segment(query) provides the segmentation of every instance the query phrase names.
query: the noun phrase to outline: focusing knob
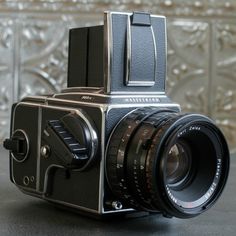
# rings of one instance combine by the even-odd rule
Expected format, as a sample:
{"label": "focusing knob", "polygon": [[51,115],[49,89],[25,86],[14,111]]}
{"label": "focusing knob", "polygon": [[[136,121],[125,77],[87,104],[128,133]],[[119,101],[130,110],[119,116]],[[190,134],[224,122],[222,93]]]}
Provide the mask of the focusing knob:
{"label": "focusing knob", "polygon": [[[90,132],[88,125],[84,122],[81,118],[74,114],[68,114],[60,119],[60,120],[65,128],[74,138],[76,141],[77,142],[73,145],[74,144],[69,144],[70,147],[74,150],[78,149],[79,152],[85,152],[87,147],[88,147],[90,142],[92,141],[91,138],[92,138]],[[70,142],[70,139],[68,139],[64,138],[64,139],[66,143]],[[89,152],[89,150],[86,151]],[[78,145],[75,144],[77,143]]]}
{"label": "focusing knob", "polygon": [[29,151],[29,143],[28,138],[26,134],[23,130],[16,130],[13,134],[11,138],[5,140],[3,144],[4,148],[10,151],[11,151],[13,158],[18,162],[23,162],[27,158]]}
{"label": "focusing knob", "polygon": [[85,118],[84,114],[81,113],[80,115],[72,113],[64,116],[60,119],[56,120],[49,120],[46,128],[44,134],[44,139],[51,149],[56,155],[62,163],[66,168],[72,168],[84,170],[91,162],[94,157],[96,153],[97,145],[97,137],[91,122]]}

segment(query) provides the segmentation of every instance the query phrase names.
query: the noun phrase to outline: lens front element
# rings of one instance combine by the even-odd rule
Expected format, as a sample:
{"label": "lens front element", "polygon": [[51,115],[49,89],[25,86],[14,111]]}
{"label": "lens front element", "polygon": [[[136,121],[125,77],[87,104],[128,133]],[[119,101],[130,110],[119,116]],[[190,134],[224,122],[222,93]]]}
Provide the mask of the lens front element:
{"label": "lens front element", "polygon": [[191,159],[191,154],[186,145],[187,144],[175,143],[170,149],[167,155],[166,166],[166,175],[167,181],[169,185],[174,185],[182,183],[188,176],[190,173],[192,160]]}

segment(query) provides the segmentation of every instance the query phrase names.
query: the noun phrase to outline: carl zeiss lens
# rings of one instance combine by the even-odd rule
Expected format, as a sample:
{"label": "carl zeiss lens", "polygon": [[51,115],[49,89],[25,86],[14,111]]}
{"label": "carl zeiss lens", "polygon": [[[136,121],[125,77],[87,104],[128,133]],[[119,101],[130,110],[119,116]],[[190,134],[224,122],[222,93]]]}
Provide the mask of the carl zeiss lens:
{"label": "carl zeiss lens", "polygon": [[213,124],[211,120],[204,116],[195,114],[179,114],[171,110],[154,108],[141,108],[132,112],[122,119],[113,131],[109,140],[106,156],[106,174],[109,185],[114,195],[123,200],[124,203],[136,209],[152,212],[161,212],[165,215],[174,216],[181,218],[187,218],[195,216],[207,210],[219,197],[223,189],[227,179],[229,168],[229,156],[227,144],[224,137],[218,128]]}

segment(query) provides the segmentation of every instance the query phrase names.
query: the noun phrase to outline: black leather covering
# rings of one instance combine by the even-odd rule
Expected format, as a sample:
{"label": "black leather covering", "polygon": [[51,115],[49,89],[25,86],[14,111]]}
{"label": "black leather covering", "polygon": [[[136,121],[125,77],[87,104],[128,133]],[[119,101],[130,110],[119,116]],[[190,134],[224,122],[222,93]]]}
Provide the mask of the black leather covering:
{"label": "black leather covering", "polygon": [[[74,29],[70,31],[69,61],[68,70],[68,87],[104,87],[104,93],[126,93],[128,94],[133,92],[142,93],[164,92],[165,87],[166,65],[166,25],[165,18],[161,16],[153,16],[146,13],[136,12],[132,14],[128,14],[113,12],[108,12],[105,16],[110,22],[103,26],[90,27]],[[109,53],[110,61],[104,60],[105,52]],[[105,34],[104,27],[111,33]]]}
{"label": "black leather covering", "polygon": [[129,80],[126,84],[132,83],[139,82],[145,86],[145,82],[154,82],[155,78],[155,73],[156,61],[155,55],[156,51],[154,38],[152,33],[152,29],[150,15],[146,14],[134,13],[133,17],[131,17],[130,26],[130,38],[126,37],[126,44],[128,49],[129,43],[129,39],[131,45],[130,52],[131,56],[130,61],[130,67],[126,72],[129,76]]}

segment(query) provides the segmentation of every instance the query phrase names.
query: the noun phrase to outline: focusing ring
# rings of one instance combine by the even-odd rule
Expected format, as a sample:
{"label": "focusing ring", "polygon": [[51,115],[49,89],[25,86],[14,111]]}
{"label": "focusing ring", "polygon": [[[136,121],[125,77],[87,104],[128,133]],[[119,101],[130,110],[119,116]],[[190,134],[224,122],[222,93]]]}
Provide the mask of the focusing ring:
{"label": "focusing ring", "polygon": [[[161,112],[160,117],[164,118],[163,112],[173,113],[175,111],[168,109],[162,109],[162,110],[150,107],[138,109],[130,113],[120,121],[113,131],[110,138],[106,156],[106,173],[109,185],[115,195],[123,199],[126,203],[130,204],[133,208],[149,211],[158,211],[149,204],[147,206],[144,202],[140,203],[135,196],[137,194],[132,193],[130,185],[127,179],[126,163],[128,147],[132,139],[135,134],[137,129],[149,118],[150,122],[150,125],[158,127],[161,121],[159,117],[154,117],[150,118],[151,116]],[[150,201],[148,198],[147,202]]]}
{"label": "focusing ring", "polygon": [[[146,161],[146,181],[148,190],[154,205],[162,212],[166,215],[173,215],[173,213],[168,210],[168,201],[166,201],[167,196],[163,188],[161,188],[161,184],[157,183],[157,170],[156,166],[160,164],[161,158],[158,158],[157,154],[158,151],[159,153],[159,149],[165,146],[160,142],[164,142],[163,139],[167,131],[173,123],[182,118],[185,115],[180,115],[182,116],[175,116],[174,118],[170,119],[164,124],[162,125],[156,134],[153,138],[152,143],[150,146]],[[157,157],[157,158],[153,158],[153,157]]]}
{"label": "focusing ring", "polygon": [[[154,201],[157,207],[162,206],[162,211],[166,214],[175,216],[181,218],[188,218],[196,216],[208,209],[214,204],[221,194],[226,183],[228,175],[229,169],[229,154],[227,144],[222,133],[220,131],[207,117],[200,115],[193,114],[189,114],[181,117],[172,123],[171,119],[163,128],[162,126],[162,132],[158,133],[156,137],[153,140],[153,145],[150,146],[149,154],[147,158],[150,162],[147,166],[147,181],[149,184],[150,192]],[[216,158],[221,158],[221,165],[218,170],[218,164],[216,160],[215,164],[217,165],[216,170],[215,177],[220,179],[217,180],[217,184],[213,184],[209,185],[209,189],[204,196],[207,196],[208,192],[213,195],[209,195],[201,205],[194,206],[194,203],[189,203],[189,208],[185,208],[176,204],[176,200],[177,200],[173,194],[169,194],[170,189],[168,188],[166,183],[164,169],[163,158],[159,158],[164,155],[165,149],[167,149],[167,145],[170,140],[176,133],[184,131],[186,127],[191,127],[196,124],[202,124],[208,132],[213,132],[214,134],[211,138],[213,142],[213,137],[214,135],[215,149],[219,151],[216,154]],[[156,166],[160,166],[157,171]],[[215,188],[211,190],[212,186]],[[219,176],[217,172],[219,172]],[[163,181],[159,181],[162,179]]]}

